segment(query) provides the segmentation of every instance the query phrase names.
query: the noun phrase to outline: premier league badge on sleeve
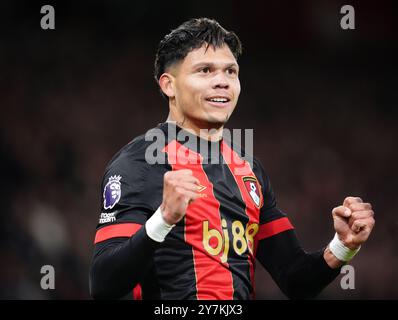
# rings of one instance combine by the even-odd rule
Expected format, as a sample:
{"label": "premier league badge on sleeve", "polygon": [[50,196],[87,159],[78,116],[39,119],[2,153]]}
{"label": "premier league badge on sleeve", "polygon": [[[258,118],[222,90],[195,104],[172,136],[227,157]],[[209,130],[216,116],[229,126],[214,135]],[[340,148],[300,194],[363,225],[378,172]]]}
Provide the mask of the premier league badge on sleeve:
{"label": "premier league badge on sleeve", "polygon": [[105,185],[104,190],[103,196],[104,200],[104,209],[112,209],[119,200],[120,200],[121,196],[121,186],[120,179],[121,181],[121,176],[116,176],[116,175],[110,177],[108,183]]}

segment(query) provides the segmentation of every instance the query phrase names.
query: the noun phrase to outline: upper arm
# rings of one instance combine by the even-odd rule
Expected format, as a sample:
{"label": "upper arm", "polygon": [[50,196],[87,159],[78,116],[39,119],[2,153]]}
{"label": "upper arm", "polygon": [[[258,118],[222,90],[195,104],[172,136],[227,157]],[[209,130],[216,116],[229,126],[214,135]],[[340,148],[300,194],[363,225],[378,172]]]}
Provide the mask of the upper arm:
{"label": "upper arm", "polygon": [[101,201],[100,205],[101,209],[97,230],[94,242],[95,244],[113,238],[130,237],[136,233],[145,223],[161,203],[162,187],[158,180],[163,178],[159,176],[159,171],[147,164],[144,159],[139,159],[129,156],[124,152],[111,162],[106,169],[101,184]]}
{"label": "upper arm", "polygon": [[259,241],[273,236],[285,231],[294,229],[286,214],[278,207],[276,199],[271,183],[269,176],[265,172],[261,164],[258,160],[255,160],[255,166],[254,166],[256,173],[261,185],[263,198],[263,205],[260,210],[259,225],[259,230],[256,236],[256,240]]}

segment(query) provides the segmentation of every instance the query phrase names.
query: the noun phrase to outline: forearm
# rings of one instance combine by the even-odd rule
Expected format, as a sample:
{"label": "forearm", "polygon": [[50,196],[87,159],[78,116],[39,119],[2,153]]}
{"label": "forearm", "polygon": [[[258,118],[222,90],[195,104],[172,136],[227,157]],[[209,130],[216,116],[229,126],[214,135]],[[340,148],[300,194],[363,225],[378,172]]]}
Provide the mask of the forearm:
{"label": "forearm", "polygon": [[99,243],[95,246],[93,258],[90,271],[90,293],[94,299],[113,299],[122,297],[132,290],[137,283],[141,280],[151,261],[154,252],[159,245],[159,243],[149,238],[144,226],[130,238],[122,238],[112,239]]}
{"label": "forearm", "polygon": [[312,253],[303,252],[282,271],[280,282],[284,288],[285,293],[292,299],[306,299],[315,297],[328,285],[336,278],[340,271],[339,267],[331,268],[325,260],[324,257],[324,250],[319,250],[319,251]]}
{"label": "forearm", "polygon": [[312,253],[306,253],[301,247],[295,235],[294,231],[290,230],[260,241],[257,256],[259,260],[269,272],[282,291],[290,298],[294,299],[307,298],[311,298],[317,295],[332,281],[336,278],[340,271],[338,264],[335,269],[330,266],[325,258],[325,254],[329,262],[333,261],[327,250],[322,250]]}

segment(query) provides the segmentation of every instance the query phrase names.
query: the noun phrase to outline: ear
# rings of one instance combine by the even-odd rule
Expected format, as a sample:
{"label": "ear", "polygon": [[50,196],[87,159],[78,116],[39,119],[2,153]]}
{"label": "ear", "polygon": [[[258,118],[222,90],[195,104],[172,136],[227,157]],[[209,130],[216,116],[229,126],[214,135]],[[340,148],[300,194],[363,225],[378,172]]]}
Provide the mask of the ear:
{"label": "ear", "polygon": [[163,93],[170,98],[174,97],[175,96],[174,83],[174,77],[169,73],[164,73],[160,76],[159,81],[159,85]]}

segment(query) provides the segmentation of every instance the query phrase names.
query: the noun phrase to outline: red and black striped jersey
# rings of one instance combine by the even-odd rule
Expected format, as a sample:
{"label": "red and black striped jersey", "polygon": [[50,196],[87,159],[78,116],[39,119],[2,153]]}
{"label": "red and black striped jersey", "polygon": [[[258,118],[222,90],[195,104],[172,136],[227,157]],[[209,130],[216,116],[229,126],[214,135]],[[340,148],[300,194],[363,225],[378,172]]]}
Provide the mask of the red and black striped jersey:
{"label": "red and black striped jersey", "polygon": [[[164,133],[164,142],[156,157],[165,160],[152,163],[148,159],[153,140],[144,135],[137,138],[118,152],[106,168],[101,187],[101,212],[95,238],[95,251],[91,275],[91,290],[99,292],[98,297],[119,297],[134,288],[136,299],[139,295],[146,299],[251,299],[255,297],[254,273],[257,256],[271,271],[275,266],[267,264],[264,253],[258,254],[259,243],[294,228],[284,213],[278,209],[270,181],[259,161],[242,156],[245,152],[237,151],[229,141],[208,142],[185,131],[172,123],[162,123],[156,129]],[[191,169],[194,175],[200,182],[199,198],[188,206],[185,217],[176,225],[161,243],[152,240],[145,234],[145,223],[162,203],[163,177],[168,170]],[[99,290],[93,290],[94,286],[103,287],[102,283],[113,283],[120,283],[107,294]],[[299,250],[297,245],[292,252],[296,254]],[[275,279],[279,276],[271,273]]]}

